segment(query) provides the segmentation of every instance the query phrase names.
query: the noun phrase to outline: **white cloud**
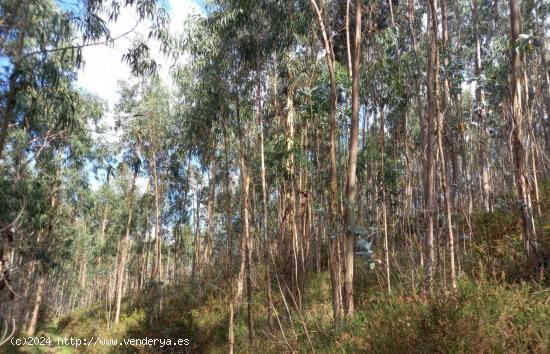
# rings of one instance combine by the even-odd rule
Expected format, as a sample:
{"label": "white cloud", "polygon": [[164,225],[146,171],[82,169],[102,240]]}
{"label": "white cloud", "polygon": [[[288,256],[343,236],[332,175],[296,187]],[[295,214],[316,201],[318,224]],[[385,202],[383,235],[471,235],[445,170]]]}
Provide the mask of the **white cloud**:
{"label": "white cloud", "polygon": [[[78,85],[106,100],[111,110],[118,99],[117,86],[118,80],[127,80],[130,76],[130,71],[126,63],[122,63],[122,57],[131,45],[132,41],[137,36],[147,37],[150,28],[146,21],[141,21],[133,32],[115,41],[113,45],[100,45],[83,48],[83,56],[85,64],[78,74]],[[190,14],[201,13],[201,7],[192,0],[169,0],[170,26],[170,31],[174,34],[182,31],[184,21]],[[116,23],[109,24],[111,36],[115,38],[133,29],[137,22],[137,16],[132,9],[123,8]],[[161,67],[160,73],[165,81],[169,78],[168,72],[171,62],[160,53],[160,44],[153,40],[150,44],[152,56]]]}
{"label": "white cloud", "polygon": [[187,17],[193,13],[197,14],[203,13],[201,6],[195,2],[190,0],[169,0],[170,8],[170,16],[171,18],[170,29],[172,33],[180,32],[183,28],[183,24]]}
{"label": "white cloud", "polygon": [[[132,41],[138,37],[147,38],[149,31],[149,23],[145,21],[138,22],[134,9],[122,8],[119,16],[116,22],[108,24],[112,38],[116,38],[130,31],[131,32],[108,45],[96,45],[84,48],[83,53],[84,65],[78,73],[77,85],[98,96],[106,101],[109,109],[105,115],[102,122],[109,130],[100,138],[110,143],[118,142],[119,136],[113,131],[114,124],[113,109],[119,98],[118,89],[118,81],[130,79],[130,70],[127,64],[122,61],[122,56],[130,48]],[[174,34],[182,32],[184,23],[187,17],[192,14],[202,13],[202,7],[192,0],[168,0],[170,20],[170,32]],[[160,51],[160,44],[156,41],[150,41],[150,47],[152,56],[160,67],[159,73],[166,83],[170,83],[169,71],[171,64],[170,60],[164,57]],[[138,181],[139,189],[144,191],[146,183],[145,179],[141,177]],[[92,188],[98,188],[98,181],[92,181]]]}

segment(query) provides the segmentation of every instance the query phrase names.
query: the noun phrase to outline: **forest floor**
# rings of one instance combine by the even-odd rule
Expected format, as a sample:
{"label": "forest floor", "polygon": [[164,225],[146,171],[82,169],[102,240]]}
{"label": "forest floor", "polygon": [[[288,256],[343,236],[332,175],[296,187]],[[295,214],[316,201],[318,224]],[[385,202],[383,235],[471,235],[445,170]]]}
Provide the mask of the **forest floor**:
{"label": "forest floor", "polygon": [[[491,213],[477,213],[471,218],[472,235],[467,252],[459,255],[460,277],[457,290],[452,291],[442,274],[437,274],[442,285],[433,297],[426,298],[418,295],[422,277],[420,267],[413,275],[402,271],[410,258],[404,250],[396,250],[392,260],[392,295],[385,292],[384,269],[371,270],[367,262],[356,260],[356,311],[354,316],[344,321],[338,331],[333,331],[329,272],[310,273],[302,289],[302,311],[287,310],[278,287],[273,288],[274,315],[272,327],[268,321],[267,301],[263,285],[266,279],[263,263],[255,263],[253,305],[255,324],[255,340],[251,347],[248,341],[246,305],[243,300],[237,308],[235,319],[235,353],[270,353],[302,352],[337,353],[550,353],[550,278],[542,272],[533,273],[533,264],[525,262],[522,251],[521,226],[518,214],[504,206]],[[65,346],[12,348],[10,353],[227,353],[228,305],[227,290],[213,280],[222,273],[205,275],[199,284],[183,278],[181,283],[163,287],[153,287],[124,299],[120,324],[107,326],[107,313],[102,305],[80,308],[55,320],[43,320],[38,335],[49,336],[55,344],[58,338],[71,337],[75,338],[134,339],[154,338],[189,339],[189,346],[96,345],[92,346]],[[540,241],[550,240],[550,206],[543,204],[543,215],[538,221]],[[546,184],[544,194],[550,196],[550,184]]]}
{"label": "forest floor", "polygon": [[[309,297],[304,307],[302,323],[294,311],[292,320],[283,314],[278,314],[285,334],[278,328],[271,332],[267,323],[265,307],[261,306],[262,298],[256,297],[256,340],[251,349],[247,341],[246,309],[243,305],[236,317],[236,352],[286,353],[290,351],[328,353],[440,353],[444,352],[467,353],[549,353],[550,344],[550,288],[534,283],[503,284],[487,276],[484,280],[460,282],[457,291],[426,300],[419,297],[386,294],[382,291],[366,291],[358,300],[358,308],[354,317],[345,322],[337,333],[332,330],[329,280],[326,272],[313,277],[308,285]],[[128,299],[120,324],[107,330],[104,322],[98,325],[92,313],[97,313],[97,306],[64,316],[66,327],[60,329],[55,322],[49,323],[38,335],[50,336],[54,342],[60,337],[88,338],[93,335],[108,338],[188,338],[191,344],[187,347],[99,346],[25,348],[19,353],[227,353],[227,321],[226,300],[212,293],[193,296],[189,289],[175,287],[166,296],[166,302],[161,313],[148,318],[151,307],[136,299]],[[172,298],[178,292],[182,298]]]}
{"label": "forest floor", "polygon": [[[56,319],[43,324],[40,329],[33,337],[38,338],[47,338],[48,343],[42,342],[46,345],[35,345],[31,346],[29,345],[16,348],[8,344],[5,347],[7,354],[15,353],[36,354],[44,354],[48,353],[63,354],[71,354],[75,353],[72,347],[63,344],[62,337],[58,325],[58,320]],[[0,348],[0,353],[4,353],[1,350],[5,348]],[[20,338],[22,336],[15,336]]]}

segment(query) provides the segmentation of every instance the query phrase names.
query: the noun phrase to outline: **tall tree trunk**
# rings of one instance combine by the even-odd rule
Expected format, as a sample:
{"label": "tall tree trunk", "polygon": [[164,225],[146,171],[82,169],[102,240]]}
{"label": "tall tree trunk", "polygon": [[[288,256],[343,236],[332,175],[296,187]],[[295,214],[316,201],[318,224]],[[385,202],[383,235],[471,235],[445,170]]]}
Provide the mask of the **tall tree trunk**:
{"label": "tall tree trunk", "polygon": [[509,0],[510,12],[511,38],[510,36],[511,58],[512,104],[511,108],[512,122],[512,145],[515,169],[516,184],[519,198],[520,198],[523,224],[524,228],[523,233],[523,238],[524,252],[528,258],[534,258],[537,254],[537,243],[530,194],[530,190],[525,158],[525,149],[523,145],[523,121],[521,77],[522,67],[522,60],[520,55],[516,50],[516,46],[517,40],[521,31],[521,15],[519,6],[517,0]]}
{"label": "tall tree trunk", "polygon": [[156,153],[151,158],[152,162],[153,182],[155,213],[155,252],[153,256],[152,276],[151,277],[153,280],[158,282],[161,281],[162,253],[162,235],[161,231],[162,227],[160,220],[159,197],[159,183],[157,167],[156,162]]}
{"label": "tall tree trunk", "polygon": [[[46,247],[52,236],[54,225],[54,221],[57,211],[57,204],[58,192],[61,181],[62,155],[62,149],[58,149],[56,155],[56,164],[55,177],[53,182],[53,186],[50,198],[50,207],[48,215],[48,222],[46,228],[46,233],[41,240],[40,236],[37,240],[37,244],[41,247]],[[43,301],[43,295],[46,278],[46,270],[41,261],[38,265],[39,269],[39,278],[34,305],[29,325],[26,333],[30,336],[34,334],[38,318],[40,307]]]}
{"label": "tall tree trunk", "polygon": [[488,162],[486,156],[486,146],[488,145],[485,118],[486,114],[485,107],[485,93],[480,82],[482,75],[481,52],[481,44],[479,32],[479,25],[478,4],[479,0],[472,0],[473,4],[474,34],[476,45],[475,70],[476,78],[476,101],[479,127],[480,131],[479,144],[479,165],[481,169],[481,187],[483,206],[485,211],[491,211],[490,200],[490,187]]}
{"label": "tall tree trunk", "polygon": [[[268,206],[266,176],[266,174],[264,144],[264,135],[263,120],[260,112],[262,107],[258,107],[258,115],[257,117],[260,130],[260,149],[262,192],[263,214],[263,230],[264,254],[266,265],[266,282],[268,318],[268,322],[270,329],[274,329],[272,314],[273,316],[273,304],[271,288],[271,254],[270,250],[271,246],[271,241],[268,235]],[[258,82],[257,89],[257,99],[260,100],[260,86]]]}
{"label": "tall tree trunk", "polygon": [[40,271],[40,273],[37,288],[36,290],[34,304],[32,312],[31,317],[27,331],[27,335],[32,336],[34,335],[36,329],[36,325],[38,320],[39,310],[43,300],[43,295],[46,277],[44,271]]}
{"label": "tall tree trunk", "polygon": [[229,285],[228,310],[228,352],[232,354],[234,350],[234,307],[235,297],[233,287],[233,277],[232,234],[231,190],[230,179],[230,166],[228,148],[229,143],[226,130],[224,130],[224,147],[225,167],[224,176],[225,198],[225,228],[227,240],[227,277]]}
{"label": "tall tree trunk", "polygon": [[246,275],[247,295],[247,313],[248,337],[250,349],[252,348],[254,338],[253,305],[252,293],[251,256],[252,252],[251,247],[250,223],[249,214],[249,191],[250,179],[246,163],[245,155],[246,147],[245,149],[244,135],[245,127],[240,114],[240,101],[239,90],[237,86],[236,93],[236,116],[239,127],[239,148],[240,172],[242,195],[241,215],[243,223],[243,233],[241,236],[241,267],[244,262]]}
{"label": "tall tree trunk", "polygon": [[215,203],[216,195],[215,191],[216,183],[215,184],[216,176],[216,145],[214,141],[212,148],[213,149],[210,166],[209,189],[209,193],[207,210],[208,218],[208,235],[204,253],[205,260],[204,261],[205,265],[212,266],[212,259],[213,237],[214,230],[215,212]]}
{"label": "tall tree trunk", "polygon": [[337,129],[337,88],[334,61],[335,59],[333,49],[328,34],[323,17],[324,7],[322,12],[315,0],[310,0],[316,16],[322,38],[322,43],[325,50],[325,58],[329,74],[330,84],[330,106],[329,110],[330,122],[329,138],[330,142],[330,188],[328,201],[329,201],[330,228],[329,237],[329,269],[331,280],[331,289],[333,312],[334,327],[339,328],[341,310],[341,282],[340,278],[341,272],[339,232],[338,213],[338,186],[336,145],[337,143],[336,135]]}
{"label": "tall tree trunk", "polygon": [[345,266],[344,289],[344,307],[348,316],[352,315],[354,311],[353,296],[354,261],[355,249],[355,222],[357,178],[356,172],[357,168],[358,142],[359,121],[360,99],[360,71],[361,49],[361,30],[362,0],[355,0],[355,22],[352,61],[352,117],[350,130],[349,147],[349,155],[347,171],[345,219],[346,231],[345,248]]}
{"label": "tall tree trunk", "polygon": [[431,35],[428,47],[427,88],[427,103],[428,103],[424,136],[424,148],[425,152],[423,184],[424,182],[424,210],[425,232],[425,245],[427,258],[425,264],[426,269],[424,289],[426,293],[432,293],[435,261],[434,238],[434,177],[435,173],[434,126],[434,121],[437,116],[436,99],[437,91],[436,84],[439,62],[438,58],[437,35],[438,22],[437,17],[437,0],[430,0]]}
{"label": "tall tree trunk", "polygon": [[150,200],[149,196],[150,190],[150,179],[147,179],[145,190],[144,224],[143,223],[144,241],[145,243],[143,253],[144,258],[141,270],[140,281],[140,289],[142,289],[149,275],[147,272],[148,268],[150,252],[151,245],[151,241],[149,239],[149,227],[148,214],[150,207]]}
{"label": "tall tree trunk", "polygon": [[[444,125],[446,118],[451,110],[450,107],[451,103],[450,84],[447,72],[442,87],[443,107],[442,112],[439,108],[439,101],[436,96],[436,103],[435,108],[437,111],[437,138],[440,161],[440,176],[441,188],[443,193],[447,223],[448,242],[450,263],[451,286],[454,290],[456,286],[455,252],[454,243],[453,225],[452,216],[452,201],[450,189],[448,182],[447,162],[446,155],[448,150],[444,148],[444,140],[447,130]],[[449,69],[449,46],[448,23],[447,0],[442,0],[443,37],[443,48],[445,55],[443,66],[444,66],[446,73]],[[439,65],[437,65],[435,78],[436,84],[436,95],[439,79]],[[489,195],[488,192],[484,194],[484,199],[487,203],[488,208]],[[484,188],[488,188],[488,179],[486,184]]]}
{"label": "tall tree trunk", "polygon": [[380,119],[379,135],[380,137],[380,167],[379,172],[381,183],[381,200],[382,218],[384,234],[384,242],[383,246],[384,250],[384,258],[386,277],[386,284],[388,293],[391,293],[390,265],[389,262],[389,245],[388,234],[387,217],[386,194],[385,167],[385,150],[384,111],[384,105],[380,105],[380,113],[379,111]]}
{"label": "tall tree trunk", "polygon": [[244,151],[242,151],[240,161],[241,159],[242,192],[243,204],[242,209],[244,226],[243,235],[245,247],[245,254],[243,255],[245,258],[246,280],[247,290],[247,303],[248,337],[250,345],[252,345],[254,338],[253,309],[251,267],[251,244],[249,218],[249,187],[250,181],[247,170],[244,155]]}
{"label": "tall tree trunk", "polygon": [[193,250],[192,271],[192,275],[191,277],[194,281],[196,278],[198,273],[200,273],[200,226],[200,205],[199,190],[199,186],[197,182],[197,186],[195,194],[196,202],[196,206],[194,214],[195,229],[194,233]]}
{"label": "tall tree trunk", "polygon": [[133,175],[131,187],[129,191],[128,198],[128,216],[127,218],[125,234],[121,241],[120,254],[116,272],[117,276],[116,291],[116,301],[115,318],[114,322],[118,323],[120,318],[120,314],[121,304],[123,293],[124,274],[125,272],[126,260],[128,251],[129,237],[132,219],[133,211],[133,200],[135,189],[138,170],[135,167]]}
{"label": "tall tree trunk", "polygon": [[542,76],[542,85],[545,91],[541,93],[544,98],[544,102],[546,113],[546,121],[543,117],[542,120],[543,131],[546,142],[547,149],[550,149],[550,73],[547,62],[546,55],[547,42],[546,38],[542,35],[542,44],[540,50],[540,57]]}
{"label": "tall tree trunk", "polygon": [[[408,0],[408,19],[410,35],[413,49],[415,66],[416,68],[416,75],[414,75],[413,79],[416,91],[415,97],[416,111],[421,125],[423,144],[424,147],[426,144],[426,138],[427,120],[423,118],[425,113],[423,110],[423,99],[421,96],[421,83],[420,79],[422,76],[422,65],[420,60],[415,23],[415,19],[414,0]],[[416,212],[414,220],[417,239],[419,244],[423,245],[427,241],[423,239],[426,235],[421,229],[422,222],[421,218],[425,218],[425,213],[421,211],[417,213]],[[419,263],[421,267],[425,267],[425,256],[424,247],[420,247]],[[425,169],[427,156],[424,156],[423,164]],[[412,208],[418,207],[420,203],[413,203]],[[419,200],[416,196],[415,200]]]}
{"label": "tall tree trunk", "polygon": [[[292,259],[292,263],[293,267],[292,271],[291,282],[292,286],[290,290],[297,294],[299,307],[301,308],[300,283],[299,269],[303,268],[299,263],[299,248],[297,227],[296,220],[296,185],[295,162],[294,154],[295,144],[295,122],[294,99],[294,85],[291,75],[288,79],[287,88],[286,107],[287,109],[285,123],[285,128],[286,150],[287,156],[285,169],[286,175],[286,195],[285,195],[288,211],[287,219],[288,225],[288,229],[291,235],[291,244],[289,248]],[[289,56],[289,61],[293,59]]]}

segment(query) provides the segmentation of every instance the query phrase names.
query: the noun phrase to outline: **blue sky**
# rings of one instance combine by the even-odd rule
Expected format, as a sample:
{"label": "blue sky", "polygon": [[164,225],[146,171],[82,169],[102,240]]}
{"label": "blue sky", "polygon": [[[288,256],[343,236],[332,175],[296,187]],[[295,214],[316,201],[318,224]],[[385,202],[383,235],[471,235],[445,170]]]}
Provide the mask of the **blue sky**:
{"label": "blue sky", "polygon": [[[110,111],[105,114],[102,124],[111,129],[114,125],[112,111],[119,98],[118,91],[118,81],[130,79],[130,71],[127,65],[121,61],[122,56],[127,50],[136,36],[142,36],[146,38],[149,31],[149,26],[147,22],[140,22],[134,33],[119,39],[112,45],[102,45],[86,47],[83,51],[84,65],[78,74],[77,85],[101,98],[107,102]],[[205,13],[204,1],[182,0],[163,0],[170,14],[170,30],[173,34],[183,31],[183,23],[188,16],[194,13]],[[116,37],[130,30],[136,25],[137,17],[133,11],[128,9],[122,9],[118,21],[109,25],[112,37]],[[159,43],[154,42],[150,43],[152,55],[160,66],[160,74],[166,82],[170,82],[169,73],[170,62],[160,54]],[[99,175],[100,180],[95,179],[90,170],[89,175],[92,188],[98,188],[104,179],[103,172]],[[110,143],[114,143],[119,139],[113,131],[108,131],[102,138]],[[137,185],[144,190],[146,179],[140,178]]]}
{"label": "blue sky", "polygon": [[[121,61],[122,56],[127,50],[136,36],[141,36],[146,38],[149,32],[149,24],[145,21],[137,22],[137,16],[133,9],[122,8],[121,13],[116,23],[110,23],[109,28],[111,32],[111,37],[115,38],[136,27],[135,31],[109,45],[96,45],[87,47],[83,49],[84,66],[79,70],[76,85],[98,96],[107,102],[109,110],[105,115],[102,123],[108,127],[114,127],[114,119],[112,113],[115,103],[119,100],[118,89],[118,80],[128,80],[130,76],[130,71],[127,65]],[[167,9],[170,16],[170,30],[173,34],[183,31],[183,23],[190,14],[206,13],[205,0],[159,0]],[[169,83],[169,74],[168,70],[171,64],[161,55],[159,43],[153,41],[150,45],[152,55],[160,66],[160,75]],[[87,166],[86,170],[93,188],[97,188],[104,179],[100,174],[100,180],[96,179],[91,171],[91,166]],[[5,74],[9,72],[10,64],[6,57],[0,54],[0,73]],[[77,6],[79,0],[56,0],[60,7],[67,9]],[[113,131],[108,131],[102,138],[113,144],[119,139]],[[145,180],[141,179],[138,183],[142,188],[145,184]]]}

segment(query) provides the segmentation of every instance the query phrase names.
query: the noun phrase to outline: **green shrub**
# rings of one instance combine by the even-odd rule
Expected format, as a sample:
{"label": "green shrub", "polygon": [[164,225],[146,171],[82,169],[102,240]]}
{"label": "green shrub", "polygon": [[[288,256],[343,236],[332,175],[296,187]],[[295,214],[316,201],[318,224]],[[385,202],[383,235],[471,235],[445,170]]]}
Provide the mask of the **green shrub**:
{"label": "green shrub", "polygon": [[316,344],[319,349],[342,352],[398,353],[546,353],[550,351],[550,328],[548,324],[550,317],[550,293],[534,285],[525,283],[508,285],[491,282],[481,282],[463,281],[455,293],[440,295],[426,301],[402,296],[388,296],[380,292],[372,297],[370,302],[364,307],[358,310],[354,317],[346,323],[340,334],[327,342],[326,338],[318,338]]}

